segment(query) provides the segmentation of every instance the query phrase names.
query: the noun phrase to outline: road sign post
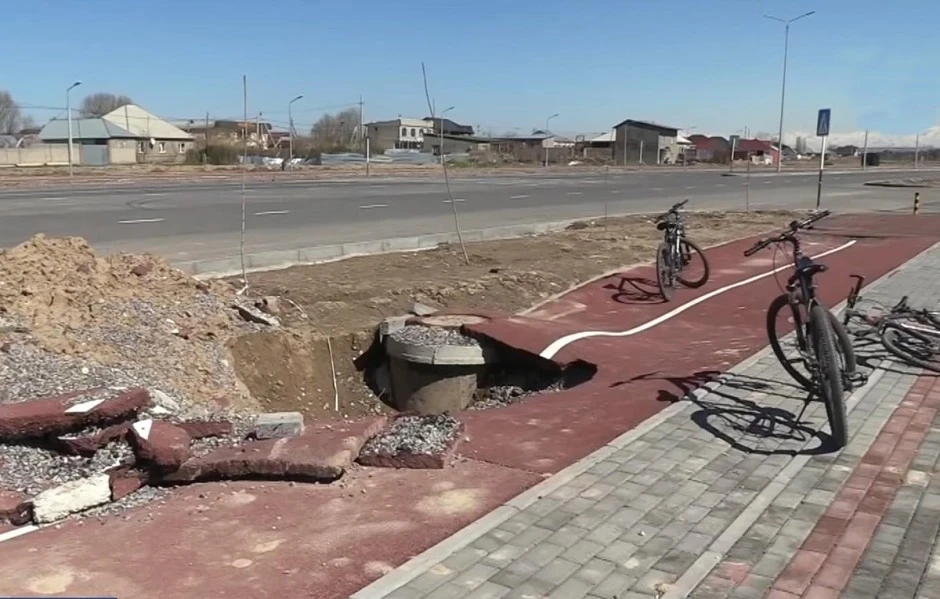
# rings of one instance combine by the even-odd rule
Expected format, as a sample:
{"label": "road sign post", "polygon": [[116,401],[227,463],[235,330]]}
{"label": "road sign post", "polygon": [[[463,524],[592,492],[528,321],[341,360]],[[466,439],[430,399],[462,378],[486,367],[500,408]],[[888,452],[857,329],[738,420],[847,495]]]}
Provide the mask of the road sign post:
{"label": "road sign post", "polygon": [[[826,142],[830,131],[831,109],[819,109],[817,117],[817,129],[816,134],[821,140],[820,164],[818,178],[816,205],[817,211],[821,205],[821,195],[823,175],[826,152]],[[782,153],[782,142],[779,149]]]}

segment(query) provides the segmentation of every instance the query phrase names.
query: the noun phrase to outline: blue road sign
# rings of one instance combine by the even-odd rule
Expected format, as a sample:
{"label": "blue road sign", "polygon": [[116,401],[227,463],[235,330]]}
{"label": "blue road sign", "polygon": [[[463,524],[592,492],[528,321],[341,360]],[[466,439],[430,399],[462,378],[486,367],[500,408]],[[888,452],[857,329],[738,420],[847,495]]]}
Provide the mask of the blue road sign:
{"label": "blue road sign", "polygon": [[821,109],[818,111],[816,136],[823,137],[829,136],[831,109]]}

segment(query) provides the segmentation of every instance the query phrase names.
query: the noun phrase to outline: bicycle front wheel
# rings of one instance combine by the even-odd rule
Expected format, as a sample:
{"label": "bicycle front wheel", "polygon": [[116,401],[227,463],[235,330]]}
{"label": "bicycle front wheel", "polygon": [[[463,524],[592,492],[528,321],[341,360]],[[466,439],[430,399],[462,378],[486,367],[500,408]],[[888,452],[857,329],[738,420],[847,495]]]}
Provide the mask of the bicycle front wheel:
{"label": "bicycle front wheel", "polygon": [[675,277],[674,264],[671,247],[665,243],[660,243],[657,249],[656,261],[657,279],[660,292],[665,301],[671,300],[675,287]]}
{"label": "bicycle front wheel", "polygon": [[848,440],[845,407],[843,400],[844,391],[840,369],[839,359],[836,353],[836,336],[831,327],[831,313],[821,305],[814,305],[810,311],[810,329],[817,365],[819,384],[819,392],[824,403],[830,425],[832,441],[837,448],[845,447]]}
{"label": "bicycle front wheel", "polygon": [[881,339],[884,346],[889,352],[909,364],[940,373],[940,342],[930,336],[896,326],[889,326],[881,333]]}
{"label": "bicycle front wheel", "polygon": [[[680,241],[680,256],[682,268],[676,277],[679,283],[688,288],[699,288],[707,283],[710,275],[710,265],[706,257],[704,250],[695,242],[683,237]],[[688,274],[691,270],[693,274]],[[697,265],[701,262],[701,266]]]}

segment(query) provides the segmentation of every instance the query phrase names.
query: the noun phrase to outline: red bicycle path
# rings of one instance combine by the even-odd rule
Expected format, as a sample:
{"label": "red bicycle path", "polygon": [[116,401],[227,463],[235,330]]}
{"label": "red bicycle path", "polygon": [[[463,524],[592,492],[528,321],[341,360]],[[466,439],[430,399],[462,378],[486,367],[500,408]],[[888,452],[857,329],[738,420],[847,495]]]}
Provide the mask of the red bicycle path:
{"label": "red bicycle path", "polygon": [[[712,298],[648,330],[633,336],[583,339],[566,347],[555,359],[562,363],[584,360],[597,366],[597,374],[582,386],[503,409],[461,414],[468,431],[454,467],[436,471],[362,469],[350,473],[338,484],[322,486],[248,482],[195,485],[176,492],[165,501],[133,510],[122,516],[51,527],[0,544],[0,559],[6,575],[0,579],[0,595],[45,594],[188,597],[202,595],[259,597],[287,593],[326,598],[344,597],[473,521],[537,482],[589,453],[666,407],[686,387],[692,388],[712,374],[726,369],[765,346],[764,310],[788,275],[784,271]],[[713,275],[704,289],[679,291],[670,304],[627,305],[610,297],[619,276],[597,281],[562,297],[527,316],[496,319],[479,327],[480,333],[536,354],[561,335],[584,330],[625,331],[713,290],[769,270],[769,253],[747,262],[741,254],[754,240],[742,240],[708,250]],[[940,218],[880,216],[836,217],[807,238],[806,252],[813,255],[857,238],[855,245],[822,259],[830,268],[818,278],[820,297],[831,306],[844,299],[854,272],[874,280],[934,244],[940,236]],[[643,266],[624,273],[631,278],[650,276],[651,269]]]}

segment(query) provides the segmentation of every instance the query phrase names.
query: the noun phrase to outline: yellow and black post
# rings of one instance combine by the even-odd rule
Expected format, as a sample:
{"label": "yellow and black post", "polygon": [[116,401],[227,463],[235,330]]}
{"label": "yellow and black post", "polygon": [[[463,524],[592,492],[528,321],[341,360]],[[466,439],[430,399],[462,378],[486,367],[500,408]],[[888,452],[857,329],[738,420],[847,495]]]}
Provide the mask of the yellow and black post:
{"label": "yellow and black post", "polygon": [[920,201],[920,193],[915,191],[914,196],[913,215],[917,215],[919,211]]}

